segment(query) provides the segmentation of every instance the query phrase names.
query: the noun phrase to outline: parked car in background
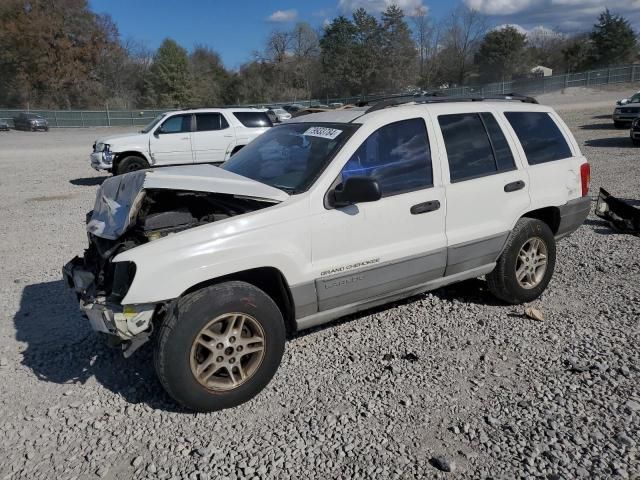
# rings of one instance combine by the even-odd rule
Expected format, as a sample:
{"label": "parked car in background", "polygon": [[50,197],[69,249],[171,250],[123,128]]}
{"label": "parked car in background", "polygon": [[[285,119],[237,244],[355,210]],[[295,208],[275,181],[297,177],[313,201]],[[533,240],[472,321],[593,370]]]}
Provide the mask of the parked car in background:
{"label": "parked car in background", "polygon": [[344,103],[340,102],[334,102],[329,104],[329,108],[333,109],[337,109],[342,108],[344,107]]}
{"label": "parked car in background", "polygon": [[627,99],[618,100],[612,116],[614,124],[617,128],[622,128],[632,123],[636,118],[640,117],[640,91]]}
{"label": "parked car in background", "polygon": [[[64,275],[93,329],[104,334],[128,356],[148,340],[153,340],[155,366],[161,384],[176,401],[197,412],[234,407],[254,397],[267,385],[279,367],[288,334],[323,324],[339,317],[482,275],[490,292],[509,305],[535,301],[545,290],[554,274],[557,241],[573,233],[583,222],[592,207],[589,189],[590,168],[570,130],[553,110],[527,97],[506,96],[501,100],[471,101],[450,100],[379,104],[366,108],[324,112],[292,120],[268,130],[222,166],[197,165],[143,171],[104,180],[97,194],[94,209],[87,218],[88,248],[64,267]],[[565,263],[581,261],[568,249],[558,249]],[[283,381],[300,381],[290,370]]]}
{"label": "parked car in background", "polygon": [[0,131],[9,131],[10,129],[8,122],[4,121],[5,120],[0,120]]}
{"label": "parked car in background", "polygon": [[40,115],[32,113],[20,113],[19,115],[13,118],[14,126],[15,130],[24,130],[35,131],[39,130],[48,131],[49,129],[48,121]]}
{"label": "parked car in background", "polygon": [[270,109],[276,116],[278,122],[282,122],[286,120],[288,120],[292,118],[292,114],[288,112],[284,109],[280,107],[274,107]]}
{"label": "parked car in background", "polygon": [[267,108],[266,111],[266,113],[273,125],[279,122],[278,118],[275,112],[271,108]]}
{"label": "parked car in background", "polygon": [[288,105],[283,105],[282,108],[289,113],[293,114],[294,113],[302,109],[307,108],[303,105],[299,104],[292,104]]}
{"label": "parked car in background", "polygon": [[630,138],[634,146],[640,146],[640,117],[635,119],[632,123],[632,125],[630,131]]}
{"label": "parked car in background", "polygon": [[266,110],[253,108],[220,108],[216,109],[196,109],[166,112],[157,116],[153,121],[137,134],[121,135],[97,139],[93,146],[93,151],[90,156],[91,166],[97,170],[106,170],[116,175],[155,166],[204,163],[221,164],[243,147],[273,126]]}

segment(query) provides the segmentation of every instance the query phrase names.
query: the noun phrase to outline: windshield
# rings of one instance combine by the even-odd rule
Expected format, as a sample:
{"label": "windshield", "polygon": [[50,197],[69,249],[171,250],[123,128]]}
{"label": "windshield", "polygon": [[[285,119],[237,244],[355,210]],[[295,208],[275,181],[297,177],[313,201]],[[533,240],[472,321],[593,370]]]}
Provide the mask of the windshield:
{"label": "windshield", "polygon": [[148,133],[163,119],[166,114],[167,113],[162,113],[155,117],[145,128],[141,130],[141,133]]}
{"label": "windshield", "polygon": [[629,100],[629,103],[640,103],[640,93],[636,93],[638,94],[634,94]]}
{"label": "windshield", "polygon": [[275,127],[260,136],[243,148],[224,164],[221,168],[283,190],[291,194],[299,193],[307,190],[332,159],[345,142],[359,126],[354,124],[332,123],[313,124],[309,123],[291,123]]}

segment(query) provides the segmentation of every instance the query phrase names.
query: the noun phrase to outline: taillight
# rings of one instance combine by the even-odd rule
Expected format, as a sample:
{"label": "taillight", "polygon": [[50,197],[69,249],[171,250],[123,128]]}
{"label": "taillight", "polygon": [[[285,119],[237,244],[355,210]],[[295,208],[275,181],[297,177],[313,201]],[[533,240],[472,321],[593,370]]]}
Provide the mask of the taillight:
{"label": "taillight", "polygon": [[582,197],[587,196],[589,191],[590,175],[590,167],[589,163],[585,163],[581,165],[580,170],[582,193]]}

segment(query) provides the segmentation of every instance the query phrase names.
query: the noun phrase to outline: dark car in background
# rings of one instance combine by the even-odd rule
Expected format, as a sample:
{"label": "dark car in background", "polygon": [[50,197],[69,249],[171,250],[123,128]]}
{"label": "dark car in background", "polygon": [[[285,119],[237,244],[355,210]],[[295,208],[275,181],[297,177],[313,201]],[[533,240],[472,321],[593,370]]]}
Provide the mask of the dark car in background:
{"label": "dark car in background", "polygon": [[14,126],[16,130],[24,130],[35,131],[39,130],[48,131],[49,129],[48,121],[40,115],[32,113],[20,113],[19,115],[13,118]]}
{"label": "dark car in background", "polygon": [[632,123],[630,131],[630,138],[634,146],[640,146],[640,118],[636,118]]}
{"label": "dark car in background", "polygon": [[0,120],[0,131],[9,131],[10,129],[9,125],[6,121],[2,120]]}
{"label": "dark car in background", "polygon": [[614,124],[616,128],[623,128],[633,122],[636,118],[640,117],[640,91],[629,98],[618,100],[612,116]]}

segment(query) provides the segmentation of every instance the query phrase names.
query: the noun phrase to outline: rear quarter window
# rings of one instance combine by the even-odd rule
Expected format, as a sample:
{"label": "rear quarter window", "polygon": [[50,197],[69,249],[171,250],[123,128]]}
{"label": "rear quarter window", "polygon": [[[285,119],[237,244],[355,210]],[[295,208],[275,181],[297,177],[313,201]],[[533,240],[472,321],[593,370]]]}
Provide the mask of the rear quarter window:
{"label": "rear quarter window", "polygon": [[250,128],[260,128],[269,127],[273,126],[273,125],[266,112],[233,112],[233,114],[245,127]]}
{"label": "rear quarter window", "polygon": [[514,130],[523,148],[529,164],[534,165],[572,157],[572,152],[558,126],[549,114],[545,112],[504,112],[504,114]]}

